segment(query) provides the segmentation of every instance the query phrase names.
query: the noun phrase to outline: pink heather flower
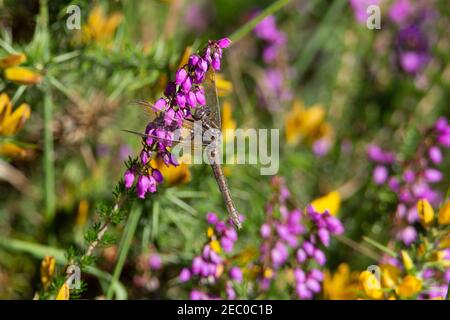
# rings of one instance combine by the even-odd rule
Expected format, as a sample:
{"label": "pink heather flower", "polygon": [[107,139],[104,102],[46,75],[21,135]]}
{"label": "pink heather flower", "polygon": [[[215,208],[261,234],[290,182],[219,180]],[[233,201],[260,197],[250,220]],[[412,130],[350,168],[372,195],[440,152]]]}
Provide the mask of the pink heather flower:
{"label": "pink heather flower", "polygon": [[389,10],[389,16],[391,20],[400,25],[405,24],[410,17],[414,10],[413,6],[409,0],[396,0]]}
{"label": "pink heather flower", "polygon": [[241,283],[243,278],[243,275],[241,269],[238,267],[232,267],[230,270],[230,278],[235,281],[239,283]]}
{"label": "pink heather flower", "polygon": [[425,178],[428,182],[433,183],[441,181],[443,177],[442,173],[438,170],[429,168],[430,169],[426,169],[424,173]]}
{"label": "pink heather flower", "polygon": [[415,241],[417,237],[417,233],[413,226],[408,226],[402,230],[398,233],[397,237],[401,240],[407,245],[409,245]]}
{"label": "pink heather flower", "polygon": [[180,85],[182,83],[187,79],[188,75],[187,71],[183,68],[181,68],[176,72],[175,83],[176,85]]}
{"label": "pink heather flower", "polygon": [[379,0],[350,0],[350,3],[354,12],[355,17],[358,22],[362,24],[365,24],[368,18],[367,8],[372,5],[377,5],[379,4]]}
{"label": "pink heather flower", "polygon": [[261,235],[261,237],[265,239],[269,238],[269,237],[271,233],[271,229],[269,225],[267,224],[263,224],[261,227],[260,231]]}
{"label": "pink heather flower", "polygon": [[179,281],[183,283],[189,281],[191,278],[191,273],[189,269],[187,268],[183,268],[180,273],[179,277]]}
{"label": "pink heather flower", "polygon": [[167,104],[167,103],[166,99],[162,98],[160,98],[154,103],[153,108],[154,110],[158,112],[164,110]]}
{"label": "pink heather flower", "polygon": [[127,170],[124,175],[124,180],[125,186],[128,190],[129,189],[132,187],[135,177],[135,176],[132,170]]}
{"label": "pink heather flower", "polygon": [[296,292],[300,299],[311,299],[313,295],[311,291],[308,289],[304,283],[298,283],[296,287]]}
{"label": "pink heather flower", "polygon": [[298,262],[301,263],[305,262],[307,258],[307,256],[304,250],[302,249],[298,249],[297,252],[296,257]]}
{"label": "pink heather flower", "polygon": [[139,176],[136,188],[136,191],[139,198],[143,199],[145,198],[145,194],[148,192],[150,185],[150,180],[148,176],[142,175],[143,176]]}
{"label": "pink heather flower", "polygon": [[217,41],[217,45],[221,48],[224,49],[230,46],[231,44],[231,40],[227,38],[223,38]]}
{"label": "pink heather flower", "polygon": [[324,265],[326,262],[326,257],[322,250],[316,248],[313,253],[314,259],[319,265]]}
{"label": "pink heather flower", "polygon": [[305,272],[301,269],[297,268],[295,269],[294,270],[294,276],[297,283],[300,283],[305,282],[306,278]]}
{"label": "pink heather flower", "polygon": [[163,181],[163,176],[161,172],[157,169],[152,169],[152,175],[156,182],[158,183],[162,183]]}
{"label": "pink heather flower", "polygon": [[195,92],[196,100],[197,98],[197,103],[201,106],[202,106],[206,105],[206,101],[205,96],[203,92],[204,91],[198,90]]}
{"label": "pink heather flower", "polygon": [[219,221],[219,220],[216,214],[212,212],[208,212],[210,213],[207,213],[206,218],[208,223],[214,225]]}
{"label": "pink heather flower", "polygon": [[227,283],[226,288],[227,299],[230,300],[234,300],[236,298],[236,294],[231,283]]}
{"label": "pink heather flower", "polygon": [[442,162],[443,158],[441,150],[438,147],[434,146],[428,150],[428,155],[431,161],[435,164],[439,164]]}
{"label": "pink heather flower", "polygon": [[312,148],[314,155],[318,157],[322,157],[326,155],[329,151],[331,147],[331,143],[329,139],[325,138],[323,138],[314,142]]}
{"label": "pink heather flower", "polygon": [[161,257],[157,254],[152,254],[149,259],[149,264],[150,268],[154,270],[158,270],[162,268],[162,262]]}
{"label": "pink heather flower", "polygon": [[309,274],[310,277],[320,282],[323,281],[324,277],[323,272],[318,269],[312,269]]}
{"label": "pink heather flower", "polygon": [[328,247],[330,243],[330,236],[328,230],[322,228],[318,230],[318,236],[320,240],[325,247]]}
{"label": "pink heather flower", "polygon": [[377,165],[373,172],[373,179],[375,183],[375,184],[380,185],[385,183],[388,177],[388,171],[386,167],[381,165]]}
{"label": "pink heather flower", "polygon": [[321,287],[319,282],[316,280],[312,278],[308,278],[305,283],[307,288],[312,291],[312,292],[317,293],[321,291]]}

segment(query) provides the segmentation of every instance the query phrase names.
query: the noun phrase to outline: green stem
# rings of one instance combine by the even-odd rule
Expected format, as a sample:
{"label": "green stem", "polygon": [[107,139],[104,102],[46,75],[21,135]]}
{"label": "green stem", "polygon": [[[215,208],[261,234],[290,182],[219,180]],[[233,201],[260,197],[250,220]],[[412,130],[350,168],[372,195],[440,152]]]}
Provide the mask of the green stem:
{"label": "green stem", "polygon": [[268,16],[273,14],[279,10],[290,2],[290,0],[279,0],[276,1],[265,9],[257,16],[245,24],[232,34],[228,37],[232,42],[236,42],[252,31],[258,23]]}
{"label": "green stem", "polygon": [[49,223],[53,220],[55,212],[55,183],[54,160],[54,149],[53,140],[52,119],[53,121],[52,112],[53,105],[52,98],[51,89],[47,86],[44,93],[44,166],[44,180],[45,202],[45,214],[47,223]]}
{"label": "green stem", "polygon": [[134,207],[131,212],[125,228],[124,233],[122,237],[118,252],[118,258],[116,263],[111,281],[106,295],[106,299],[110,300],[113,296],[113,289],[117,281],[119,281],[120,276],[134,236],[142,211],[142,207]]}
{"label": "green stem", "polygon": [[373,246],[386,253],[395,258],[397,257],[397,254],[393,251],[387,247],[372,239],[368,237],[364,236],[363,239],[365,241]]}

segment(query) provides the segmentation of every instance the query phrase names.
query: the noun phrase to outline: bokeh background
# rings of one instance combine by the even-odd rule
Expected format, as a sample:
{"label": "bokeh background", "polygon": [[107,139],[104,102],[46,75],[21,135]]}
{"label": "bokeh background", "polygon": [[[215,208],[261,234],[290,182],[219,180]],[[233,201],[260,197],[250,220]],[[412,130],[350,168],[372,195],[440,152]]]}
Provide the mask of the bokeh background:
{"label": "bokeh background", "polygon": [[[383,285],[393,292],[383,297],[410,298],[444,297],[450,276],[446,246],[438,243],[449,231],[441,208],[448,198],[450,167],[450,129],[445,121],[450,115],[450,45],[449,41],[450,11],[447,1],[372,0],[210,1],[156,0],[148,1],[22,1],[0,0],[0,299],[55,299],[64,283],[68,260],[82,264],[82,289],[70,291],[70,298],[165,299],[200,298],[333,299],[356,298],[381,298],[366,288],[359,274],[370,265],[390,263],[395,285]],[[121,129],[143,131],[150,118],[132,102],[138,99],[156,101],[185,59],[212,40],[230,37],[234,43],[223,51],[222,68],[216,80],[222,111],[223,129],[250,128],[280,128],[280,169],[277,177],[261,176],[258,165],[224,165],[224,170],[236,205],[244,217],[243,230],[226,235],[235,244],[228,253],[223,242],[214,247],[224,236],[206,215],[212,211],[225,222],[226,210],[210,168],[206,165],[186,165],[168,168],[158,163],[166,182],[142,201],[118,184],[126,169],[126,159],[139,156],[141,139]],[[316,198],[316,208],[326,209],[344,225],[344,233],[332,237],[330,245],[322,250],[327,261],[319,257],[306,266],[297,252],[318,227],[302,218],[306,232],[285,231],[284,208],[301,211]],[[88,259],[82,259],[117,199],[117,194],[125,194],[131,201],[120,219],[109,225],[105,237]],[[192,268],[195,257],[204,254],[205,246],[219,255],[212,275],[196,276]],[[370,30],[366,25],[366,7],[372,3],[380,7],[381,29]],[[67,29],[68,5],[76,5],[80,10],[81,30]],[[424,198],[434,209],[434,225],[430,226],[415,203]],[[414,269],[409,267],[401,250],[405,250],[414,262]],[[263,15],[267,17],[255,26],[247,23]],[[418,285],[405,274],[422,281],[419,290],[411,289]],[[271,230],[270,239],[264,232],[265,227]],[[402,294],[405,281],[409,294]],[[302,280],[303,271],[311,281]],[[288,245],[293,234],[295,244]]]}

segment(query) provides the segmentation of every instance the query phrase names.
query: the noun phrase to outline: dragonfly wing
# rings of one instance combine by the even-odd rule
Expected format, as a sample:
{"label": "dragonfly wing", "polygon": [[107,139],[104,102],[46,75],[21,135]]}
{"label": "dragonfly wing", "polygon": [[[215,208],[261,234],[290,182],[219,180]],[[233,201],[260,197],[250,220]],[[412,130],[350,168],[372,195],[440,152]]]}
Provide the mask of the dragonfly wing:
{"label": "dragonfly wing", "polygon": [[198,145],[192,140],[190,136],[192,136],[192,131],[188,132],[187,136],[186,134],[185,134],[179,138],[167,139],[169,138],[162,138],[152,134],[147,134],[139,132],[132,130],[123,129],[122,131],[136,135],[146,139],[147,138],[152,138],[159,141],[164,142],[170,143],[174,145],[178,144],[189,145],[190,145],[196,148],[201,148],[208,145],[207,143],[202,143],[202,145]]}
{"label": "dragonfly wing", "polygon": [[206,102],[206,106],[209,111],[209,120],[211,125],[217,129],[221,129],[221,123],[220,108],[215,80],[215,72],[211,67],[207,72],[205,78],[204,86]]}

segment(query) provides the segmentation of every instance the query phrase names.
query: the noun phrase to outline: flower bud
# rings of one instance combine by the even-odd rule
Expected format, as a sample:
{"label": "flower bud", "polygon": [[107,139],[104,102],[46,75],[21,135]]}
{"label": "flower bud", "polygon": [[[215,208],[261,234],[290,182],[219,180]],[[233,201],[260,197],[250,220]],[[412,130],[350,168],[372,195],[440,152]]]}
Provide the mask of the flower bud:
{"label": "flower bud", "polygon": [[427,199],[420,199],[417,203],[417,209],[420,222],[425,226],[429,226],[433,222],[434,218],[434,211]]}

